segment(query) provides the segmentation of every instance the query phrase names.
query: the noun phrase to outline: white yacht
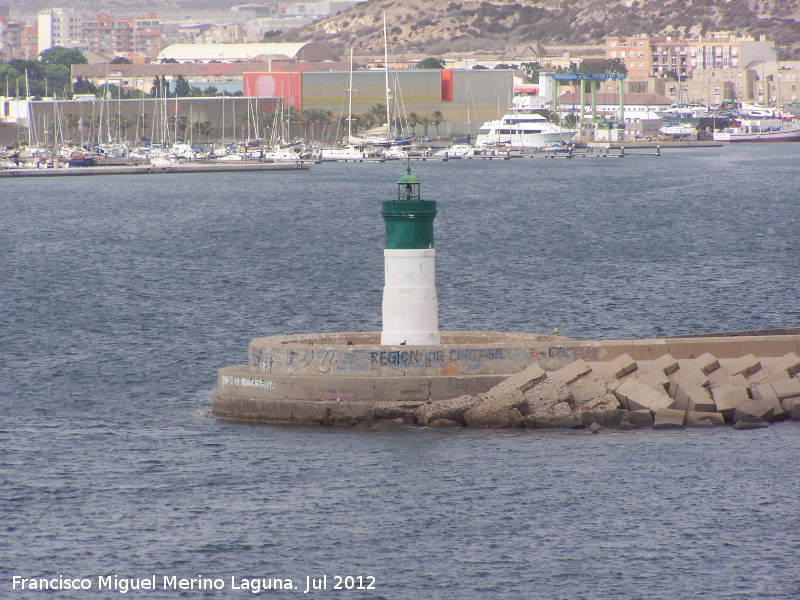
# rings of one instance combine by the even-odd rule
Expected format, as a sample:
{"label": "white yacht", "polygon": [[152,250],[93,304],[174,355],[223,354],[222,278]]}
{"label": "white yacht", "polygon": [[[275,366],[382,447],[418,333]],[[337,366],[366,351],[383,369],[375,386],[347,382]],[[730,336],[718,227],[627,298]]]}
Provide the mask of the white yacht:
{"label": "white yacht", "polygon": [[505,146],[519,148],[545,147],[560,143],[567,144],[578,131],[574,129],[563,128],[550,122],[540,114],[528,108],[522,108],[514,102],[510,112],[498,120],[487,121],[480,128],[475,143],[475,147],[480,149],[488,147]]}
{"label": "white yacht", "polygon": [[755,118],[753,119],[741,119],[739,124],[714,133],[713,137],[714,141],[733,142],[756,142],[779,141],[800,141],[800,126],[797,122],[774,118]]}

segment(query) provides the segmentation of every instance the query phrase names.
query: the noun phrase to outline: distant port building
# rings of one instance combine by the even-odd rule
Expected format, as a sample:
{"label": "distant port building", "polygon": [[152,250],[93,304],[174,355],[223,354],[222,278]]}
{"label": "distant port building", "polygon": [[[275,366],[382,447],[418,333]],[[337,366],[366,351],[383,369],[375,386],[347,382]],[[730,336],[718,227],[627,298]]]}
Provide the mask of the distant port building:
{"label": "distant port building", "polygon": [[[638,35],[625,37],[607,37],[605,43],[605,58],[622,60],[627,70],[626,92],[653,92],[666,95],[676,102],[701,102],[705,104],[717,104],[734,101],[753,101],[767,103],[774,101],[778,95],[773,86],[763,83],[767,75],[775,74],[777,57],[775,44],[762,36],[758,39],[738,36],[725,32],[695,37]],[[781,85],[781,98],[795,100],[791,83]],[[789,74],[783,73],[780,80],[786,80]]]}
{"label": "distant port building", "polygon": [[[382,69],[353,69],[351,89],[349,62],[340,61],[321,44],[218,44],[213,46],[232,46],[221,53],[225,61],[212,57],[220,55],[221,49],[206,52],[201,45],[180,45],[164,55],[179,62],[132,65],[124,64],[72,65],[72,78],[88,80],[98,87],[107,84],[149,93],[155,78],[164,78],[173,93],[179,77],[203,92],[213,87],[216,93],[237,94],[256,99],[256,110],[267,113],[282,109],[300,119],[301,111],[320,111],[338,117],[347,117],[352,102],[352,115],[364,114],[387,101],[386,71]],[[508,69],[445,69],[441,70],[393,69],[391,63],[388,75],[389,103],[393,119],[392,131],[405,135],[412,133],[432,137],[463,137],[469,134],[474,136],[485,121],[496,119],[506,113],[513,96],[514,72]],[[180,115],[192,114],[192,122],[200,120],[218,124],[217,131],[222,134],[221,101],[213,98],[185,97],[177,102]],[[327,125],[327,141],[341,139],[347,133],[334,125]],[[133,109],[137,101],[123,101],[131,104],[131,118],[148,111]],[[418,117],[416,125],[407,120],[412,113]],[[229,116],[224,125],[226,130],[234,126]],[[234,46],[254,46],[240,50]],[[250,61],[235,57],[251,56]],[[227,138],[236,132],[225,131]],[[169,114],[174,117],[174,106]]]}

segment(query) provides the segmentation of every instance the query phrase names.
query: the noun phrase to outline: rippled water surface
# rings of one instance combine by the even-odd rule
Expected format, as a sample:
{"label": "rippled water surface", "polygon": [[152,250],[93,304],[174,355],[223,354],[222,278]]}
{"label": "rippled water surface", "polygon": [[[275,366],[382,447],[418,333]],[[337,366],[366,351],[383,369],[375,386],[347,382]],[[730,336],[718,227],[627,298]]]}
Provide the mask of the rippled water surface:
{"label": "rippled water surface", "polygon": [[[223,578],[224,591],[185,591],[182,596],[251,597],[251,591],[232,589],[231,578],[290,578],[298,590],[261,592],[274,597],[421,599],[800,598],[800,511],[800,426],[785,422],[763,431],[554,433],[497,431],[375,430],[242,425],[219,421],[208,414],[217,367],[244,363],[249,339],[270,333],[379,329],[383,274],[380,200],[393,197],[403,164],[316,165],[308,172],[0,180],[0,541],[0,598],[42,597],[42,593],[12,590],[13,576],[88,578],[92,591],[49,593],[48,598],[119,597],[118,591],[98,590],[97,576],[157,577],[158,589],[136,597],[179,598],[182,592],[161,589],[163,576]],[[608,338],[800,326],[798,196],[800,143],[665,151],[660,158],[482,161],[412,164],[426,198],[437,200],[437,276],[441,328],[548,332],[556,325],[569,337]],[[375,590],[332,590],[334,575],[375,576]],[[329,589],[305,594],[306,578],[325,576]]]}

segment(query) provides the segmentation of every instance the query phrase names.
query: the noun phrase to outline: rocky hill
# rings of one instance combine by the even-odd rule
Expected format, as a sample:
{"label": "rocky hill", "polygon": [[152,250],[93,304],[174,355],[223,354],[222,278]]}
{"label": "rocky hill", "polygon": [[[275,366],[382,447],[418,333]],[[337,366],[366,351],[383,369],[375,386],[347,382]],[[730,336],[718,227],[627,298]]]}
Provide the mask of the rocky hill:
{"label": "rocky hill", "polygon": [[560,2],[556,0],[369,0],[351,9],[318,21],[303,29],[288,32],[273,41],[321,41],[344,55],[351,46],[359,53],[376,53],[383,48],[383,13],[386,13],[388,36],[395,53],[425,54],[435,56],[456,52],[496,52],[518,44],[541,44],[553,46],[602,44],[606,36],[644,33],[653,35],[702,34],[715,31],[727,31],[758,37],[762,34],[782,47],[781,59],[800,57],[800,0],[564,0]]}

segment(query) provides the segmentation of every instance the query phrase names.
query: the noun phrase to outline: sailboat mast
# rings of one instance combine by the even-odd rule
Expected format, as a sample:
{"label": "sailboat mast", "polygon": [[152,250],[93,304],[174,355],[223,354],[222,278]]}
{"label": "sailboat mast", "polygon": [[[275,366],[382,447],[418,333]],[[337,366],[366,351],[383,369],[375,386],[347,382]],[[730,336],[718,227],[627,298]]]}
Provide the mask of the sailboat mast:
{"label": "sailboat mast", "polygon": [[383,29],[384,36],[385,74],[386,98],[387,133],[387,139],[391,140],[391,125],[390,116],[389,93],[389,81],[388,58],[388,43],[387,38],[386,15],[384,10],[383,15],[384,26]]}
{"label": "sailboat mast", "polygon": [[350,59],[350,70],[349,91],[348,118],[348,144],[351,144],[352,136],[352,102],[353,80],[353,49],[351,46]]}

